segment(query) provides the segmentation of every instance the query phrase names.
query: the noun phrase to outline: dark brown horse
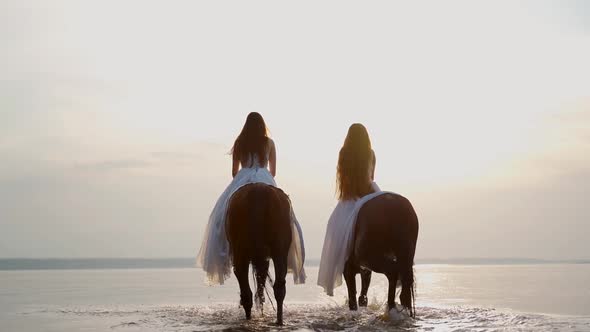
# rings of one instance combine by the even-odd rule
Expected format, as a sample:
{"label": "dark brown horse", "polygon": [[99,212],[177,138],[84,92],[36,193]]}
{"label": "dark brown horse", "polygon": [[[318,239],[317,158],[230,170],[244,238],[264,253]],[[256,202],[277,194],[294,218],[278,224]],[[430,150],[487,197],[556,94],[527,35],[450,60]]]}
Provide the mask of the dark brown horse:
{"label": "dark brown horse", "polygon": [[235,275],[238,279],[240,290],[240,302],[245,311],[246,318],[250,320],[253,300],[248,278],[250,263],[253,267],[257,286],[256,297],[261,305],[264,301],[264,287],[268,276],[269,258],[273,261],[275,273],[273,289],[277,305],[277,324],[282,325],[283,321],[283,303],[286,293],[286,279],[288,253],[292,238],[290,211],[291,207],[288,196],[281,190],[275,187],[260,183],[246,185],[234,193],[229,203],[226,225],[226,233],[229,241]]}
{"label": "dark brown horse", "polygon": [[356,288],[355,277],[357,273],[361,273],[362,287],[358,302],[361,306],[367,306],[367,293],[371,278],[371,271],[385,274],[389,281],[388,298],[389,310],[395,307],[395,296],[398,279],[400,279],[402,287],[400,298],[400,303],[408,309],[411,317],[415,317],[414,300],[414,282],[413,265],[419,226],[417,216],[410,202],[403,196],[388,193],[376,197],[365,203],[359,212],[355,227],[354,242],[351,253],[345,265],[343,273],[347,285],[349,298],[349,309],[357,310]]}

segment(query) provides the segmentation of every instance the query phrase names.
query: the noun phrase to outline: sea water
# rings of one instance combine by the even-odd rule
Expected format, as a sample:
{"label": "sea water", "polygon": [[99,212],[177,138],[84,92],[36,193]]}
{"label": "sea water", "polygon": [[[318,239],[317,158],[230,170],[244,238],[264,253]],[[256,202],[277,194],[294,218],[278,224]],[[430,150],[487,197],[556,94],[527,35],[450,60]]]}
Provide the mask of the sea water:
{"label": "sea water", "polygon": [[221,286],[207,286],[202,270],[194,268],[33,270],[0,271],[0,331],[147,331],[270,330],[333,331],[339,330],[360,331],[390,330],[395,331],[481,331],[494,330],[517,331],[590,331],[590,264],[539,264],[535,265],[416,265],[415,271],[417,281],[416,318],[412,319],[401,313],[392,318],[387,312],[387,281],[382,275],[374,274],[369,294],[369,306],[356,312],[348,311],[345,284],[336,289],[334,297],[326,296],[321,288],[316,285],[317,267],[307,267],[308,280],[305,285],[293,285],[292,280],[288,280],[285,304],[285,327],[274,326],[275,317],[274,304],[267,300],[263,308],[255,310],[252,321],[246,321],[239,303],[239,290],[234,276]]}

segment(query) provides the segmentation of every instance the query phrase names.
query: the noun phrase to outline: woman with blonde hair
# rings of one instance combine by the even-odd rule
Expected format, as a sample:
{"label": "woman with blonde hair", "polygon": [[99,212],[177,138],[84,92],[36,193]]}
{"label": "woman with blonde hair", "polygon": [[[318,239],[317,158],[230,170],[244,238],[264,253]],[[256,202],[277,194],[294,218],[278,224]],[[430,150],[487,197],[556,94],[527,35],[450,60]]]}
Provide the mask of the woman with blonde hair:
{"label": "woman with blonde hair", "polygon": [[376,159],[367,130],[362,124],[356,123],[351,125],[339,154],[337,169],[337,193],[339,201],[329,219],[322,252],[318,277],[318,285],[322,286],[328,295],[332,296],[334,289],[342,284],[342,276],[345,264],[350,252],[356,218],[359,211],[363,204],[380,193],[380,189],[374,181]]}

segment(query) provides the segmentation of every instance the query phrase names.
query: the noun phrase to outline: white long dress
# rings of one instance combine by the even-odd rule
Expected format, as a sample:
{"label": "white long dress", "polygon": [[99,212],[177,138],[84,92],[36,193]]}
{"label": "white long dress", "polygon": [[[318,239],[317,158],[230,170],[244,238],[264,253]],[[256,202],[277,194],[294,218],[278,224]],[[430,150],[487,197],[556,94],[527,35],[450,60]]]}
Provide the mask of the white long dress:
{"label": "white long dress", "polygon": [[325,236],[318,275],[318,285],[323,287],[328,296],[333,296],[333,290],[342,284],[342,275],[345,263],[351,252],[355,226],[359,210],[365,203],[374,198],[390,192],[381,191],[377,184],[373,181],[372,186],[374,192],[355,200],[340,200],[334,210],[329,219]]}
{"label": "white long dress", "polygon": [[[251,157],[246,167],[242,167],[222,194],[217,201],[211,213],[200,250],[197,257],[197,266],[202,268],[207,273],[209,284],[222,284],[231,274],[231,255],[225,229],[227,209],[230,199],[235,192],[245,185],[253,183],[264,183],[276,187],[276,182],[267,168],[268,160],[268,154],[265,161],[259,162],[257,157]],[[288,256],[288,272],[293,273],[294,283],[304,283],[306,278],[304,268],[305,251],[301,228],[291,206],[292,238]]]}

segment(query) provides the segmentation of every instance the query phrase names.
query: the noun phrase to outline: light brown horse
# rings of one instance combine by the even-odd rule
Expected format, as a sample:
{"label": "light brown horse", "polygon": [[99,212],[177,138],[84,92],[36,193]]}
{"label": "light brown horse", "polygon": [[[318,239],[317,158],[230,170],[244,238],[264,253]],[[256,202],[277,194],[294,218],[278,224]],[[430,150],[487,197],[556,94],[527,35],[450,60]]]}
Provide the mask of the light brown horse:
{"label": "light brown horse", "polygon": [[415,317],[414,298],[414,288],[415,284],[413,270],[414,258],[419,226],[417,216],[409,200],[402,196],[388,193],[376,197],[365,203],[359,212],[355,227],[354,242],[351,253],[345,265],[343,273],[347,285],[349,298],[349,309],[357,310],[355,274],[361,273],[361,294],[357,302],[362,306],[367,306],[367,293],[371,278],[371,271],[385,274],[389,281],[388,298],[389,309],[395,308],[395,296],[398,279],[401,279],[402,290],[400,296],[400,303],[408,309],[411,317]]}
{"label": "light brown horse", "polygon": [[281,189],[261,183],[247,184],[234,193],[229,203],[226,225],[226,234],[229,241],[234,273],[238,280],[240,289],[240,302],[244,309],[247,319],[251,319],[251,311],[253,304],[252,293],[248,279],[250,263],[253,267],[257,286],[256,297],[261,305],[264,301],[264,287],[268,275],[269,259],[273,260],[275,272],[275,278],[273,288],[277,306],[277,324],[283,325],[283,303],[286,293],[286,280],[288,251],[292,240],[291,219],[290,213],[291,209],[289,198]]}

